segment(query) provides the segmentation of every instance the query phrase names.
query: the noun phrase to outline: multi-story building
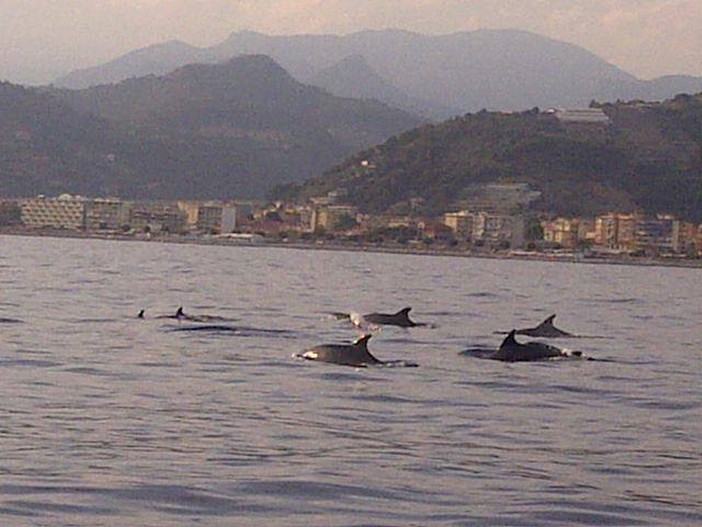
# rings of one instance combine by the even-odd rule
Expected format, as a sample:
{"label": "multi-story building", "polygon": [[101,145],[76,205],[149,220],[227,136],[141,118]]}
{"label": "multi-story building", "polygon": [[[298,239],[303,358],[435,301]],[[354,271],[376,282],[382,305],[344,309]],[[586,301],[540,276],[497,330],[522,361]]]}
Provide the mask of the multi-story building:
{"label": "multi-story building", "polygon": [[441,221],[435,221],[425,220],[417,223],[421,238],[433,240],[444,243],[449,243],[454,242],[455,238],[453,229]]}
{"label": "multi-story building", "polygon": [[615,250],[632,251],[637,249],[636,238],[636,233],[639,216],[635,214],[624,214],[610,213],[610,214],[598,216],[595,220],[595,245]]}
{"label": "multi-story building", "polygon": [[130,225],[135,231],[139,232],[160,233],[158,232],[177,233],[182,233],[186,231],[186,224],[187,214],[180,209],[175,203],[149,202],[143,202],[139,203],[135,203],[132,208]]}
{"label": "multi-story building", "polygon": [[64,194],[56,198],[49,198],[42,196],[35,198],[20,201],[22,222],[26,227],[39,228],[47,227],[74,230],[84,230],[86,226],[86,206],[88,202],[84,197]]}
{"label": "multi-story building", "polygon": [[21,208],[18,202],[13,200],[0,200],[0,226],[8,226],[21,224]]}
{"label": "multi-story building", "polygon": [[464,210],[458,212],[446,213],[443,217],[443,224],[451,229],[456,240],[461,241],[470,241],[477,244],[483,244],[491,246],[508,246],[514,248],[524,247],[526,234],[524,217],[517,214],[504,214],[482,211],[474,213]]}
{"label": "multi-story building", "polygon": [[677,253],[682,252],[682,242],[680,234],[680,221],[669,215],[658,215],[657,217],[648,219],[640,218],[637,223],[635,235],[637,249],[645,251],[652,254],[665,253]]}
{"label": "multi-story building", "polygon": [[581,243],[589,239],[589,237],[594,228],[594,223],[590,220],[582,218],[557,218],[553,220],[542,222],[543,236],[544,241],[556,244],[567,249],[574,249]]}
{"label": "multi-story building", "polygon": [[471,241],[473,230],[473,215],[468,211],[464,210],[462,211],[445,213],[443,217],[443,223],[452,229],[455,239],[461,241]]}
{"label": "multi-story building", "polygon": [[198,214],[199,208],[202,202],[195,200],[179,200],[177,203],[178,208],[185,214],[186,222],[188,229],[195,229],[197,224]]}
{"label": "multi-story building", "polygon": [[199,206],[197,220],[197,229],[202,232],[206,232],[215,234],[232,233],[236,228],[236,207],[215,202],[208,202]]}
{"label": "multi-story building", "polygon": [[292,231],[301,232],[309,231],[311,225],[313,210],[310,206],[304,205],[299,206],[287,205],[283,205],[280,209],[280,213],[284,223],[285,223],[285,228]]}
{"label": "multi-story building", "polygon": [[130,221],[131,207],[130,203],[119,199],[107,198],[107,199],[98,198],[86,201],[85,222],[85,228],[90,231],[101,230],[123,230],[129,227]]}
{"label": "multi-story building", "polygon": [[677,252],[686,254],[690,256],[695,257],[702,255],[702,225],[685,222],[680,222],[678,233],[678,248]]}
{"label": "multi-story building", "polygon": [[336,230],[341,221],[346,218],[351,218],[355,220],[357,213],[357,207],[350,205],[329,205],[325,206],[318,206],[314,208],[311,219],[311,229],[314,231],[321,229],[328,231]]}
{"label": "multi-story building", "polygon": [[477,242],[492,246],[501,246],[505,245],[514,248],[521,248],[525,246],[526,230],[526,224],[523,216],[514,215],[492,214],[484,212],[479,212],[473,215],[473,226],[472,239],[474,243]]}
{"label": "multi-story building", "polygon": [[225,203],[220,201],[188,201],[182,200],[177,203],[179,209],[185,214],[187,227],[191,230],[195,230],[201,232],[214,234],[231,233],[237,228],[237,207],[229,203]]}

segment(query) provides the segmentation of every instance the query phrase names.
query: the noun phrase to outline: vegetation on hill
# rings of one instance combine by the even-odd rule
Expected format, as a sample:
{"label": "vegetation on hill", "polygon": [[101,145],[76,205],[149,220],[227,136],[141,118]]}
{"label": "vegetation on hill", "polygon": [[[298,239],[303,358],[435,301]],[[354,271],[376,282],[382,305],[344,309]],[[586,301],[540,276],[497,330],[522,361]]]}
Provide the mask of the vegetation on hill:
{"label": "vegetation on hill", "polygon": [[318,175],[353,152],[379,142],[396,133],[417,126],[421,119],[377,102],[339,98],[319,89],[298,83],[267,56],[240,57],[219,65],[190,65],[163,77],[149,76],[80,91],[46,89],[39,91],[6,84],[0,92],[0,113],[7,116],[0,125],[0,192],[7,196],[71,193],[146,198],[259,198],[274,185]]}
{"label": "vegetation on hill", "polygon": [[563,215],[591,215],[608,212],[641,210],[650,213],[672,213],[696,221],[702,221],[702,96],[698,96],[682,95],[660,105],[637,102],[598,105],[611,118],[608,125],[562,123],[551,113],[534,110],[512,114],[481,112],[450,120],[441,124],[422,126],[355,155],[326,174],[301,185],[278,187],[273,196],[297,200],[341,189],[347,192],[348,200],[364,211],[375,213],[415,211],[424,214],[434,214],[462,208],[462,201],[477,183],[526,183],[543,194],[533,206],[537,209]]}

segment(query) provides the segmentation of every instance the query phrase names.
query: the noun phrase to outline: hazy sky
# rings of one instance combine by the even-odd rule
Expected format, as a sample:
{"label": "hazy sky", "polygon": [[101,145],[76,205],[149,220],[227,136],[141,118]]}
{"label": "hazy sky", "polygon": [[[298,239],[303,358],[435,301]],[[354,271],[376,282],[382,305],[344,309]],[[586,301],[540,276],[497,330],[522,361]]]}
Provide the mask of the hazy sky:
{"label": "hazy sky", "polygon": [[0,0],[0,79],[21,83],[47,82],[70,70],[99,64],[145,45],[176,39],[198,46],[208,46],[221,42],[233,31],[249,29],[271,34],[320,33],[344,34],[364,29],[401,28],[423,33],[438,34],[483,28],[512,28],[523,29],[582,46],[603,58],[642,78],[678,73],[702,76],[702,0]]}

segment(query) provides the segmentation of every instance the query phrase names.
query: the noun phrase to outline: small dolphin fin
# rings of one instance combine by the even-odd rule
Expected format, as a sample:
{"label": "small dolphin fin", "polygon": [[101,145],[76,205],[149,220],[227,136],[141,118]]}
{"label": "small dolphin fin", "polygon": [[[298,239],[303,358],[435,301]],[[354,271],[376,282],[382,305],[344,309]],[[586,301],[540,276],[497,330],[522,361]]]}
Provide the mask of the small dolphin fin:
{"label": "small dolphin fin", "polygon": [[537,326],[537,329],[541,328],[552,327],[553,327],[553,323],[556,316],[555,313],[547,318]]}
{"label": "small dolphin fin", "polygon": [[177,318],[181,318],[185,317],[185,316],[182,305],[177,310],[175,314],[176,319]]}
{"label": "small dolphin fin", "polygon": [[331,314],[335,319],[340,320],[349,319],[351,315],[350,313],[336,312],[332,312]]}
{"label": "small dolphin fin", "polygon": [[516,330],[512,329],[502,342],[499,348],[499,349],[503,349],[504,347],[509,346],[516,345],[517,343],[515,338]]}
{"label": "small dolphin fin", "polygon": [[141,319],[145,318],[145,309],[141,309],[136,317]]}
{"label": "small dolphin fin", "polygon": [[401,315],[403,314],[407,316],[412,309],[412,307],[405,307],[397,312],[396,315]]}

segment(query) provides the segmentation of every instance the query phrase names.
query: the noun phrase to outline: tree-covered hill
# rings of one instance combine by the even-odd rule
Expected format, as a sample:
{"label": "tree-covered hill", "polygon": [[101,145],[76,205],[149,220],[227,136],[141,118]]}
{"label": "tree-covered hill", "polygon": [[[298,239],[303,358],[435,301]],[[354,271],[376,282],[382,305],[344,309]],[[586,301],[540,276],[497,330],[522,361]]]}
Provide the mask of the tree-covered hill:
{"label": "tree-covered hill", "polygon": [[[119,136],[111,125],[103,119],[82,115],[49,95],[7,83],[0,83],[0,195],[5,197],[34,195],[39,193],[54,194],[69,192],[89,193],[110,188],[101,188],[111,176],[115,176],[110,160]],[[114,183],[119,185],[119,177],[115,177]]]}
{"label": "tree-covered hill", "polygon": [[106,85],[84,90],[29,89],[6,84],[0,92],[0,182],[0,194],[7,196],[71,193],[147,198],[257,198],[278,183],[298,181],[320,174],[350,154],[420,124],[420,118],[375,102],[336,97],[322,90],[299,83],[267,56],[246,56],[221,64],[186,66],[167,75],[136,78],[114,85]]}
{"label": "tree-covered hill", "polygon": [[354,156],[325,175],[301,185],[277,188],[276,196],[300,199],[344,188],[350,201],[367,212],[407,211],[410,203],[422,213],[433,214],[459,209],[477,183],[526,183],[543,194],[533,206],[540,210],[566,215],[591,215],[615,210],[624,211],[642,210],[651,213],[671,213],[702,222],[702,96],[698,96],[682,95],[664,103],[631,102],[599,105],[610,119],[608,124],[564,123],[554,113],[535,110],[518,113],[478,112],[435,125],[422,126]]}

